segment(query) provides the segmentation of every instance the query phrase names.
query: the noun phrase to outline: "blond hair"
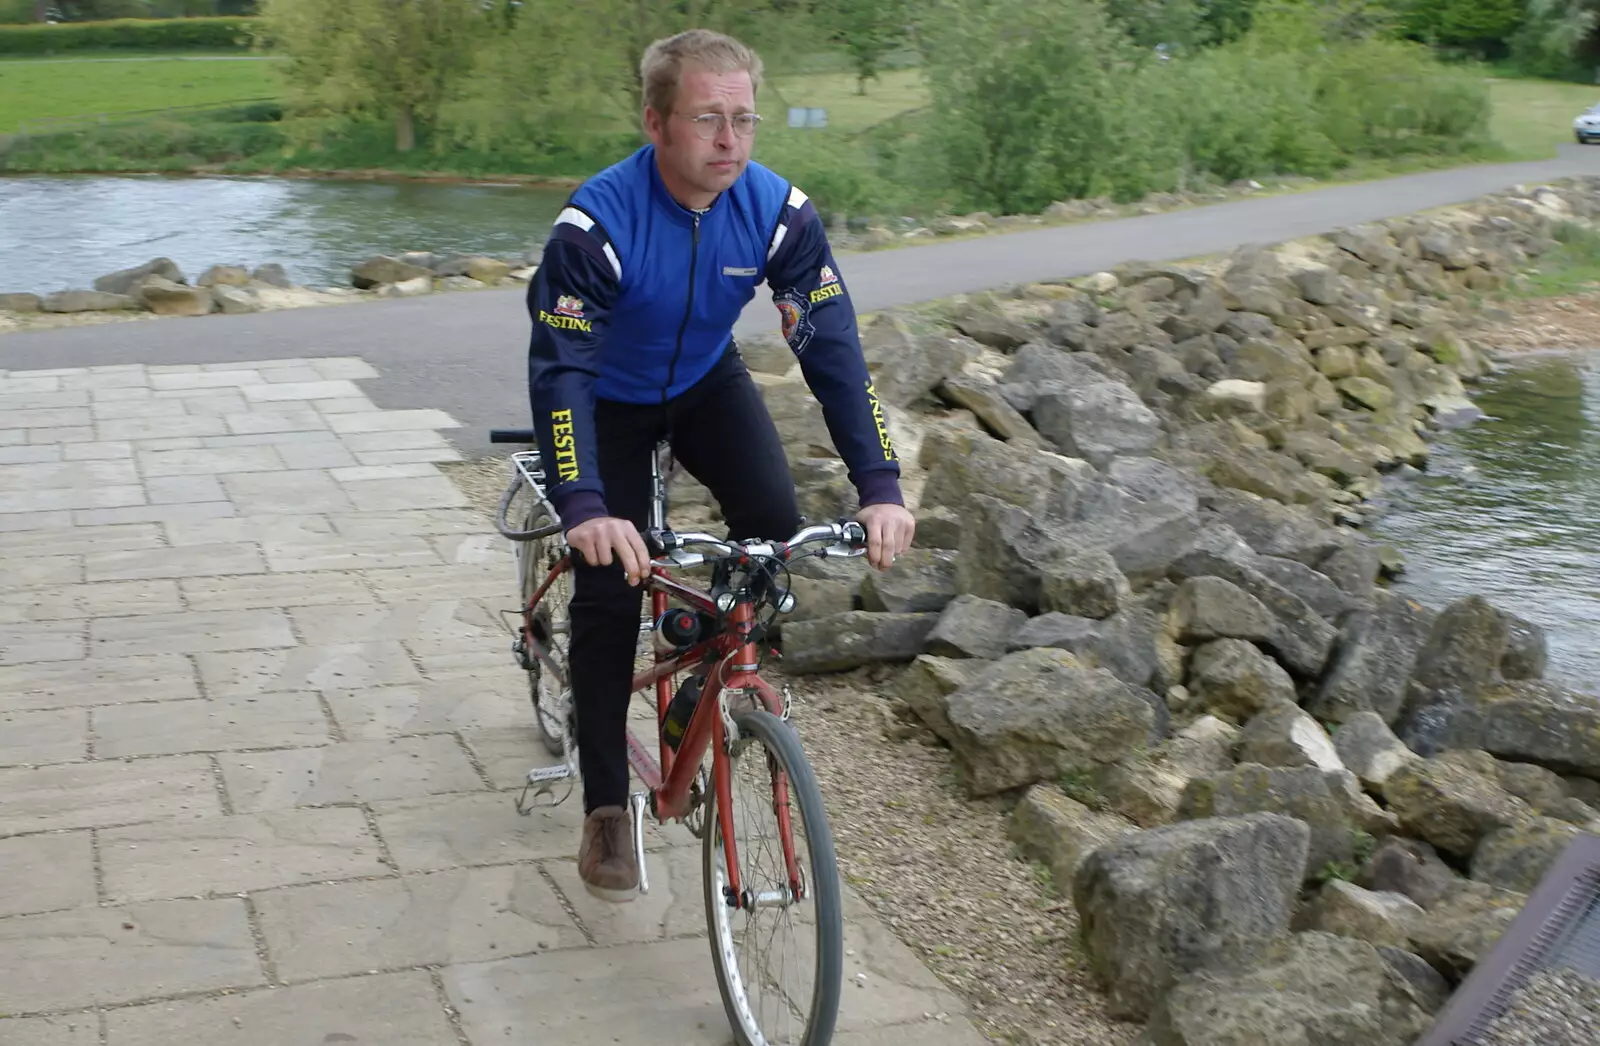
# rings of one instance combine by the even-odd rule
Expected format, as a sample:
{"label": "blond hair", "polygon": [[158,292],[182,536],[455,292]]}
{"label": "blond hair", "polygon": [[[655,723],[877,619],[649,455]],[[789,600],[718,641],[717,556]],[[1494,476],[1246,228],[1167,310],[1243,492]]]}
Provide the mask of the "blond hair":
{"label": "blond hair", "polygon": [[753,88],[759,89],[763,64],[754,51],[732,37],[706,29],[692,29],[653,42],[645,51],[639,63],[644,105],[664,115],[672,112],[684,67],[691,66],[715,73],[749,72]]}

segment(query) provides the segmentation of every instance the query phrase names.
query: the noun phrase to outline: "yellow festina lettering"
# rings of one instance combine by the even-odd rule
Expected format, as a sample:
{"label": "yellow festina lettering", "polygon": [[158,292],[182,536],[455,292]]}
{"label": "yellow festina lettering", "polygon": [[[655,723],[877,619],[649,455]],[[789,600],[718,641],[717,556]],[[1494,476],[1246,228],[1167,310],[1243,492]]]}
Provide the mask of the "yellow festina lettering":
{"label": "yellow festina lettering", "polygon": [[554,328],[580,331],[585,332],[592,332],[592,321],[573,317],[552,314],[541,309],[539,313],[540,321]]}
{"label": "yellow festina lettering", "polygon": [[558,410],[551,413],[552,429],[552,439],[554,447],[558,477],[561,482],[570,482],[579,479],[579,468],[577,460],[575,439],[570,410]]}
{"label": "yellow festina lettering", "polygon": [[811,303],[815,304],[832,297],[844,294],[842,285],[834,283],[810,292],[809,297]]}
{"label": "yellow festina lettering", "polygon": [[867,385],[867,390],[872,414],[883,451],[885,460],[895,460],[895,455],[892,441],[887,430],[881,404],[875,390],[875,386],[869,381]]}

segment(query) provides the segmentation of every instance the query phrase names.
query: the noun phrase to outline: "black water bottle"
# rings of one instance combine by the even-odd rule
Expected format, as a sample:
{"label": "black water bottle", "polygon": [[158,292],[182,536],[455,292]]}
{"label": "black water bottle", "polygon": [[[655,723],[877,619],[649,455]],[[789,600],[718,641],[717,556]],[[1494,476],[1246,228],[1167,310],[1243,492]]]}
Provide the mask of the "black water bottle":
{"label": "black water bottle", "polygon": [[691,675],[685,679],[678,689],[668,707],[663,727],[664,741],[671,750],[677,751],[699,699],[704,680],[700,677]]}

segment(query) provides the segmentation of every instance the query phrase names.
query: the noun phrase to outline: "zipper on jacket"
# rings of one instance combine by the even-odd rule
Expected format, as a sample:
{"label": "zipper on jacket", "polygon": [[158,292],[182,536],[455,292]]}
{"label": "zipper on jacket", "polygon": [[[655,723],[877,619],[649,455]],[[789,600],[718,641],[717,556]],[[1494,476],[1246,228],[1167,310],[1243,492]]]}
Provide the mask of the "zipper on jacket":
{"label": "zipper on jacket", "polygon": [[687,301],[685,315],[678,332],[674,354],[670,362],[666,383],[662,391],[662,400],[665,404],[675,376],[676,365],[681,354],[684,334],[692,315],[694,296],[694,282],[701,215],[696,211],[694,218],[694,226],[689,274]]}

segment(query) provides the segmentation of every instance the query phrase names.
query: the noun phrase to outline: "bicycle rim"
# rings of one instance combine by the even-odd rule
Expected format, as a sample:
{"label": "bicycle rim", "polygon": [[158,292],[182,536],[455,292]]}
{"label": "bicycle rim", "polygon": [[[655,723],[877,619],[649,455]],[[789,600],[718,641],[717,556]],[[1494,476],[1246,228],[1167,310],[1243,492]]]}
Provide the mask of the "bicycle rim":
{"label": "bicycle rim", "polygon": [[[536,660],[528,672],[530,695],[545,748],[553,755],[562,755],[569,719],[570,689]],[[553,658],[566,675],[569,671],[567,657],[570,628],[568,611],[572,590],[571,572],[569,568],[563,571],[546,590],[534,612],[535,633],[547,641]],[[564,544],[554,536],[518,543],[522,605],[526,607],[552,568],[566,552]],[[522,529],[531,530],[550,522],[549,514],[542,504],[536,504],[527,514]]]}
{"label": "bicycle rim", "polygon": [[[745,712],[735,719],[741,738],[729,763],[733,834],[743,893],[763,898],[754,906],[729,907],[724,896],[728,879],[716,788],[707,799],[703,843],[703,883],[713,963],[725,1009],[741,1046],[822,1046],[831,1041],[839,1004],[843,951],[842,902],[834,849],[820,792],[795,733],[786,722],[763,710]],[[796,902],[782,895],[788,893],[789,878],[777,810],[787,811],[794,856],[807,895]],[[774,799],[781,791],[786,799],[781,809]]]}

